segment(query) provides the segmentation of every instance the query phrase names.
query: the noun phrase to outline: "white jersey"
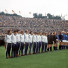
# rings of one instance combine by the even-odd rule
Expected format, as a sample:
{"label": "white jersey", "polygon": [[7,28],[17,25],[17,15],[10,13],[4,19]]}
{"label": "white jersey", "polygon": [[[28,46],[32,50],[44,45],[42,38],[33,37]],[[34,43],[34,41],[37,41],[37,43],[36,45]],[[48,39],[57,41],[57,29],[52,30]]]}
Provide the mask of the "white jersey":
{"label": "white jersey", "polygon": [[25,42],[29,42],[29,40],[28,35],[30,35],[25,33],[24,36],[24,40]]}
{"label": "white jersey", "polygon": [[19,42],[20,42],[20,35],[22,34],[16,34],[16,41]]}
{"label": "white jersey", "polygon": [[33,41],[33,35],[29,34],[29,42],[32,43]]}
{"label": "white jersey", "polygon": [[24,43],[24,35],[21,34],[20,37],[20,41]]}
{"label": "white jersey", "polygon": [[41,36],[41,41],[44,42],[44,35]]}
{"label": "white jersey", "polygon": [[36,39],[36,35],[33,35],[33,42],[37,42]]}
{"label": "white jersey", "polygon": [[39,35],[36,35],[36,41],[39,42]]}
{"label": "white jersey", "polygon": [[12,43],[16,44],[17,40],[16,42],[16,35],[12,34],[11,39]]}
{"label": "white jersey", "polygon": [[5,38],[5,42],[7,43],[11,43],[11,36],[13,35],[6,35]]}
{"label": "white jersey", "polygon": [[39,42],[41,42],[41,35],[39,35]]}
{"label": "white jersey", "polygon": [[47,43],[48,43],[48,41],[47,36],[44,36],[44,42]]}

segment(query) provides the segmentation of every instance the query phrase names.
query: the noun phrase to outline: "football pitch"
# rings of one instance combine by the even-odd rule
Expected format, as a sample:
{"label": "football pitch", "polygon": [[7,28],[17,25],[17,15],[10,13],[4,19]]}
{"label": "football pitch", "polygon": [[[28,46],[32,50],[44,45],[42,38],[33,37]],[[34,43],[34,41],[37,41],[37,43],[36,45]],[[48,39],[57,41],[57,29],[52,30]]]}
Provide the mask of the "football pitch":
{"label": "football pitch", "polygon": [[68,68],[68,50],[61,50],[49,52],[37,54],[32,55],[22,56],[15,58],[6,59],[5,56],[5,49],[2,45],[0,48],[0,68]]}

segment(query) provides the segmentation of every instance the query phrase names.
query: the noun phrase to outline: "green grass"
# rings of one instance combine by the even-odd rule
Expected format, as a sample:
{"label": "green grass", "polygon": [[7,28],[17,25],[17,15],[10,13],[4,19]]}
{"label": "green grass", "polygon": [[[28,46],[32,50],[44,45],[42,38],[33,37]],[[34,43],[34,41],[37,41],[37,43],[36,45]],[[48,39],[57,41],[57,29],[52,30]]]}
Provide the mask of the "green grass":
{"label": "green grass", "polygon": [[6,59],[5,56],[5,49],[2,45],[2,47],[0,47],[0,68],[68,68],[68,50],[61,50],[50,52],[49,52],[38,54],[33,55],[23,56],[15,58]]}

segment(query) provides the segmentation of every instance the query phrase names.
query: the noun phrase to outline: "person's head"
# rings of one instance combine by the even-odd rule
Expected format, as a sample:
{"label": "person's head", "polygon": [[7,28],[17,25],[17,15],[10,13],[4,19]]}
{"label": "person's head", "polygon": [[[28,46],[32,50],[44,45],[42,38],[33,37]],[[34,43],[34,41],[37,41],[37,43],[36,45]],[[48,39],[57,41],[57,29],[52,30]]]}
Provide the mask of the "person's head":
{"label": "person's head", "polygon": [[10,29],[9,31],[8,29],[7,34],[11,35],[12,33]]}
{"label": "person's head", "polygon": [[20,33],[23,35],[24,34],[24,30],[23,29]]}
{"label": "person's head", "polygon": [[42,34],[43,35],[45,35],[44,31]]}
{"label": "person's head", "polygon": [[36,32],[34,32],[34,35],[36,35]]}
{"label": "person's head", "polygon": [[40,35],[42,35],[41,31],[39,34]]}
{"label": "person's head", "polygon": [[59,34],[61,35],[63,33],[60,32]]}
{"label": "person's head", "polygon": [[67,34],[68,36],[68,31]]}
{"label": "person's head", "polygon": [[33,33],[34,32],[30,31],[30,34],[33,35]]}
{"label": "person's head", "polygon": [[56,32],[54,32],[54,35],[56,35]]}
{"label": "person's head", "polygon": [[38,35],[38,32],[36,32],[36,35]]}
{"label": "person's head", "polygon": [[64,31],[60,32],[63,34],[66,34],[66,32]]}
{"label": "person's head", "polygon": [[58,35],[58,32],[55,34]]}
{"label": "person's head", "polygon": [[47,34],[50,35],[50,32]]}
{"label": "person's head", "polygon": [[45,33],[45,36],[47,36],[47,33]]}
{"label": "person's head", "polygon": [[37,34],[40,35],[40,32]]}
{"label": "person's head", "polygon": [[25,33],[28,34],[28,30],[25,30]]}
{"label": "person's head", "polygon": [[16,31],[19,35],[20,31],[20,30],[16,30]]}
{"label": "person's head", "polygon": [[53,31],[51,34],[52,35],[54,35]]}
{"label": "person's head", "polygon": [[14,35],[18,34],[17,33],[16,29],[15,31],[14,29]]}

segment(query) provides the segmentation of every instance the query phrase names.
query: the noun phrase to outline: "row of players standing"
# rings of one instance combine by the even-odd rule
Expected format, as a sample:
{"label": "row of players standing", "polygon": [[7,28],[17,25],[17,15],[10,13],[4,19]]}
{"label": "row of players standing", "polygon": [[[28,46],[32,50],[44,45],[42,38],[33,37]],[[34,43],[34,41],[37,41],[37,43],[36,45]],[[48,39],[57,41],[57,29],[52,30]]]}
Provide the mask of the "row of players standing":
{"label": "row of players standing", "polygon": [[[10,57],[17,57],[19,55],[24,56],[22,55],[27,55],[28,49],[29,51],[29,55],[31,55],[31,51],[32,49],[32,53],[35,54],[37,53],[49,51],[49,47],[51,52],[52,50],[52,44],[56,45],[53,47],[55,48],[53,49],[57,50],[57,45],[56,44],[58,39],[58,34],[57,36],[55,31],[55,33],[51,33],[49,32],[47,36],[47,33],[42,32],[44,33],[39,32],[41,33],[34,32],[34,34],[31,30],[29,33],[27,29],[24,33],[23,29],[22,31],[16,30],[12,33],[9,29],[8,32],[6,36],[5,35],[6,49],[6,58],[12,56]],[[10,54],[11,51],[11,55]]]}

